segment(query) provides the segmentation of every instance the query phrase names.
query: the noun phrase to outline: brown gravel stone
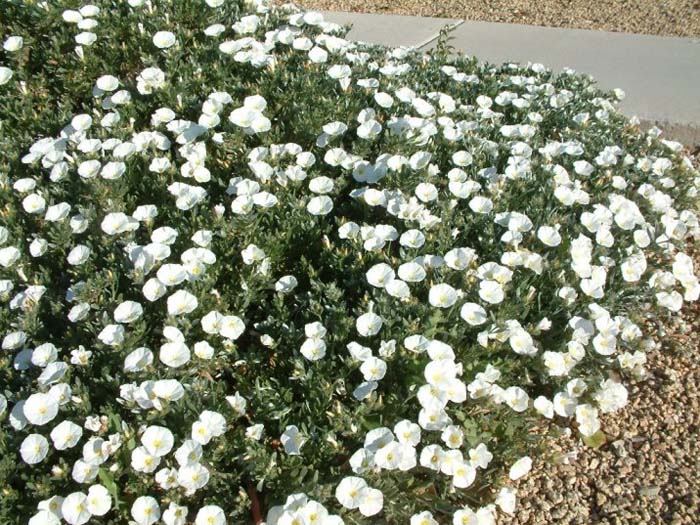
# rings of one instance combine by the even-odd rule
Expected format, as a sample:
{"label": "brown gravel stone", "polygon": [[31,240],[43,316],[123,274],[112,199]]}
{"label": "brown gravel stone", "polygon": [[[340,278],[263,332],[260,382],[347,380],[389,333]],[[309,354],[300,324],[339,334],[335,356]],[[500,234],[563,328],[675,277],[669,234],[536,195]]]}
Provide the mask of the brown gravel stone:
{"label": "brown gravel stone", "polygon": [[700,455],[697,451],[697,444],[700,440],[700,364],[696,354],[700,346],[700,304],[686,306],[683,316],[674,317],[661,347],[648,355],[648,378],[630,386],[630,402],[622,412],[602,417],[602,427],[611,437],[606,444],[596,450],[583,446],[575,436],[559,438],[554,444],[555,449],[576,451],[577,456],[570,465],[536,462],[531,475],[519,484],[519,505],[514,517],[501,517],[499,525],[538,525],[542,524],[585,525],[589,524],[604,525],[700,525]]}
{"label": "brown gravel stone", "polygon": [[298,5],[313,9],[442,17],[495,22],[504,22],[547,26],[688,37],[700,36],[700,0],[401,0],[298,0]]}

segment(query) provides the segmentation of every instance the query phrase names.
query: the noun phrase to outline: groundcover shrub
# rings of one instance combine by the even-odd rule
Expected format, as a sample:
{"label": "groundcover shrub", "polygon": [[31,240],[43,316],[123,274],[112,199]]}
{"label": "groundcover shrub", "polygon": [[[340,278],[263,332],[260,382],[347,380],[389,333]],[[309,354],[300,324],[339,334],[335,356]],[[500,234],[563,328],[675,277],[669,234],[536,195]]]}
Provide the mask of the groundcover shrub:
{"label": "groundcover shrub", "polygon": [[569,427],[592,445],[605,439],[598,418],[626,405],[625,377],[644,376],[645,354],[655,346],[643,328],[674,313],[700,292],[685,242],[699,235],[696,172],[678,143],[661,139],[657,130],[644,134],[615,110],[622,92],[600,92],[589,78],[567,70],[558,75],[538,64],[493,66],[451,54],[444,38],[431,54],[350,43],[343,28],[290,6],[273,7],[261,0],[102,1],[94,4],[3,1],[0,11],[0,195],[0,337],[0,522],[10,524],[151,523],[213,525],[266,520],[269,525],[354,523],[487,524],[515,507],[514,481],[528,473],[532,456],[545,454],[547,428]]}

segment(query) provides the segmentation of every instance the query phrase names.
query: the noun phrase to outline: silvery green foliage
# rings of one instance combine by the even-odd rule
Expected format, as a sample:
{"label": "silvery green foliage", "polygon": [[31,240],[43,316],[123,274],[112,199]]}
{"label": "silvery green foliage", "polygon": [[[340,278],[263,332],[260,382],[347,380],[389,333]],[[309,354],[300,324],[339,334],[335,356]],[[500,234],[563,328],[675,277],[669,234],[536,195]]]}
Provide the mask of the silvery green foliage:
{"label": "silvery green foliage", "polygon": [[541,430],[550,419],[592,441],[601,440],[600,414],[616,412],[628,401],[623,378],[643,376],[646,353],[655,346],[641,329],[697,299],[700,287],[685,245],[700,234],[697,216],[698,175],[679,144],[640,130],[615,109],[622,92],[603,93],[586,77],[569,70],[556,74],[539,64],[495,66],[451,55],[443,40],[431,54],[350,43],[341,27],[290,6],[271,7],[263,0],[102,1],[95,4],[5,1],[0,26],[0,196],[0,437],[1,523],[216,524],[250,522],[261,508],[268,524],[407,523],[488,524],[517,504],[513,481],[525,476],[543,446]]}

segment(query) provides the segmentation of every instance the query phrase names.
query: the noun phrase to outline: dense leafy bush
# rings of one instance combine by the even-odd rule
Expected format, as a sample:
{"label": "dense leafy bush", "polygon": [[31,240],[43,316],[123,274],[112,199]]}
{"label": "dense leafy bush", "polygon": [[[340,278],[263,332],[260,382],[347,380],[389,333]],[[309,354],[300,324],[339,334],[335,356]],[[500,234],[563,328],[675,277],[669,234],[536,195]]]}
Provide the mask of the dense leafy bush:
{"label": "dense leafy bush", "polygon": [[492,524],[498,507],[510,513],[516,501],[511,481],[527,473],[549,419],[576,429],[585,439],[602,440],[598,415],[624,407],[628,394],[620,379],[644,373],[645,353],[654,346],[640,328],[653,316],[677,311],[700,291],[684,242],[700,234],[696,212],[698,175],[678,144],[642,132],[614,109],[621,92],[604,93],[572,70],[557,75],[538,64],[493,66],[450,54],[444,40],[430,55],[349,43],[342,28],[289,6],[273,9],[262,0],[114,0],[83,6],[73,2],[2,2],[0,26],[4,49],[0,55],[0,326],[3,341],[0,356],[0,523],[121,523],[212,524],[248,522],[262,514],[270,525],[351,523]]}

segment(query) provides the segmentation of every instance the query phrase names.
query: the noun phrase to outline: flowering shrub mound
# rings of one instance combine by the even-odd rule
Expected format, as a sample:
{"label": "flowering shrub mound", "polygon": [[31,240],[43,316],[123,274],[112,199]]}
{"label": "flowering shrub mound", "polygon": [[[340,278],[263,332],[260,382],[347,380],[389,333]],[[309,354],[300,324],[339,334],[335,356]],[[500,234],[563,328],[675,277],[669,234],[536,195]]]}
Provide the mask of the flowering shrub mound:
{"label": "flowering shrub mound", "polygon": [[678,143],[660,139],[658,129],[645,134],[615,110],[622,92],[601,93],[589,78],[568,70],[558,75],[538,64],[493,66],[452,54],[443,39],[431,54],[350,43],[343,28],[290,6],[271,7],[263,0],[100,1],[96,5],[11,0],[2,4],[0,71],[0,482],[0,523],[41,525],[107,523],[220,525],[265,520],[270,525],[332,525],[344,523],[489,524],[516,506],[514,481],[528,473],[550,419],[594,443],[604,439],[598,416],[626,405],[625,377],[644,375],[645,354],[655,346],[641,328],[699,298],[700,286],[684,245],[700,233],[697,212],[699,177]]}

